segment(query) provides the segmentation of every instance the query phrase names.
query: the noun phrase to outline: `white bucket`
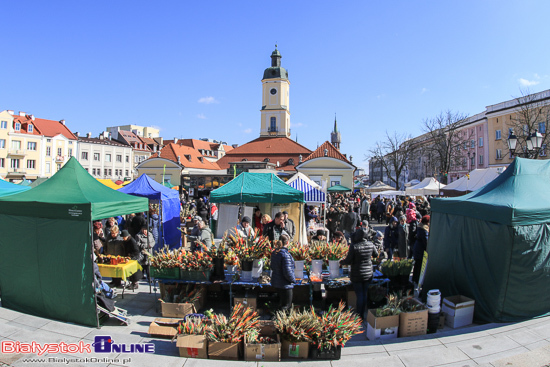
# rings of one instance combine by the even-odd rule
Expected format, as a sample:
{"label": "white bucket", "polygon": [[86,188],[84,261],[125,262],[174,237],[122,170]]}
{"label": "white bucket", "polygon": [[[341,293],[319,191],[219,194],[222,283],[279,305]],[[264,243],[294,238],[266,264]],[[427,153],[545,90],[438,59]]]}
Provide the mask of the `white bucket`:
{"label": "white bucket", "polygon": [[441,309],[440,305],[436,305],[432,306],[431,305],[427,305],[428,309],[428,313],[434,314],[435,313],[440,313]]}
{"label": "white bucket", "polygon": [[432,306],[432,307],[436,306],[439,307],[441,302],[441,295],[440,291],[436,289],[437,290],[430,290],[427,295],[427,305],[428,307]]}
{"label": "white bucket", "polygon": [[329,267],[330,277],[332,278],[336,278],[340,276],[340,270],[339,261],[337,260],[329,260]]}
{"label": "white bucket", "polygon": [[252,273],[252,277],[254,278],[258,278],[261,276],[263,267],[263,260],[261,259],[254,259]]}
{"label": "white bucket", "polygon": [[305,262],[303,260],[301,261],[295,261],[295,278],[298,279],[303,279],[304,265]]}
{"label": "white bucket", "polygon": [[312,274],[316,274],[320,277],[322,273],[322,270],[323,260],[312,260],[311,271]]}

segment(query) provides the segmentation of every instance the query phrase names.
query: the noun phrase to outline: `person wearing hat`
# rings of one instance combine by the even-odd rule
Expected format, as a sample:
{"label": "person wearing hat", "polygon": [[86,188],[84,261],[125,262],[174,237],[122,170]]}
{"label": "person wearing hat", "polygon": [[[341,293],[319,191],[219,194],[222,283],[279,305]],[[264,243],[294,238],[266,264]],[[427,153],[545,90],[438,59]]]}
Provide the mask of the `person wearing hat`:
{"label": "person wearing hat", "polygon": [[372,242],[367,241],[366,237],[367,233],[361,228],[353,233],[352,239],[353,243],[350,245],[348,253],[345,259],[339,262],[343,265],[351,265],[350,276],[350,280],[356,294],[357,302],[356,312],[364,319],[364,313],[367,308],[367,300],[368,288],[371,282],[373,275],[372,257],[378,257],[378,253],[375,246]]}
{"label": "person wearing hat", "polygon": [[200,216],[196,215],[193,217],[193,221],[194,225],[189,235],[190,236],[198,237],[200,234],[199,222],[203,220],[202,219]]}
{"label": "person wearing hat", "polygon": [[[138,264],[142,260],[142,256],[141,251],[137,243],[128,230],[123,230],[121,234],[122,239],[124,248],[127,256],[134,260],[138,261]],[[126,289],[134,290],[138,288],[138,282],[143,276],[142,271],[138,270],[137,272],[128,277],[129,283]]]}
{"label": "person wearing hat", "polygon": [[413,282],[418,284],[424,255],[424,252],[427,251],[427,246],[429,234],[430,216],[425,214],[422,218],[417,230],[416,241],[413,248],[414,267],[413,270]]}
{"label": "person wearing hat", "polygon": [[237,231],[241,237],[249,237],[252,232],[251,221],[251,220],[248,216],[244,216],[241,221],[241,222],[237,227]]}
{"label": "person wearing hat", "polygon": [[289,235],[291,241],[294,237],[295,236],[296,228],[294,223],[289,217],[289,215],[287,211],[283,211],[284,220],[285,224],[285,228]]}
{"label": "person wearing hat", "polygon": [[189,236],[191,243],[191,251],[202,251],[201,243],[207,247],[208,249],[212,246],[213,242],[213,234],[211,230],[201,218],[198,220],[199,234],[198,236]]}
{"label": "person wearing hat", "polygon": [[335,231],[333,235],[333,240],[336,242],[342,243],[343,244],[347,246],[348,246],[348,243],[344,235],[341,231]]}
{"label": "person wearing hat", "polygon": [[284,220],[284,216],[282,212],[277,212],[273,220],[265,225],[263,230],[264,232],[264,236],[268,238],[272,243],[279,240],[280,236],[284,234],[289,235],[286,230]]}
{"label": "person wearing hat", "polygon": [[312,237],[313,242],[314,241],[318,241],[327,242],[327,236],[326,231],[322,229],[318,229],[316,232],[316,235]]}

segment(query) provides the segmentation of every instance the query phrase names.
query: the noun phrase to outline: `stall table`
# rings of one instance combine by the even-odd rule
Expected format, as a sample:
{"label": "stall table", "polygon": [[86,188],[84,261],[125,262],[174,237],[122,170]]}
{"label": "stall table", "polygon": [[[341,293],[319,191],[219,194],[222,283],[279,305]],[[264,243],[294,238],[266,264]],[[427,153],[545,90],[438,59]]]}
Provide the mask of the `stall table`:
{"label": "stall table", "polygon": [[[127,263],[114,265],[106,264],[97,264],[102,277],[117,278],[121,278],[126,283],[127,278],[134,274],[138,271],[142,269],[141,265],[135,260],[129,260]],[[122,299],[124,296],[124,288],[123,286]]]}

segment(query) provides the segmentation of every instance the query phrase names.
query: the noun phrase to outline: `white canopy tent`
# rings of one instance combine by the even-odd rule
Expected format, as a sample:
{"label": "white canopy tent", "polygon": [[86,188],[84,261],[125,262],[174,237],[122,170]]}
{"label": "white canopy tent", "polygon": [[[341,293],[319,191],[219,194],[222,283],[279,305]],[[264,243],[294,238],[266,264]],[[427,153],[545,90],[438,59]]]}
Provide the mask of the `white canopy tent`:
{"label": "white canopy tent", "polygon": [[395,188],[380,181],[377,181],[375,182],[367,188],[364,190],[369,193],[374,193],[391,190],[395,190]]}
{"label": "white canopy tent", "polygon": [[404,184],[405,187],[411,187],[416,185],[420,183],[422,181],[416,180],[418,179],[414,179]]}
{"label": "white canopy tent", "polygon": [[387,191],[378,192],[377,191],[376,196],[380,196],[382,198],[387,198],[394,199],[398,196],[404,196],[406,195],[405,191],[389,190]]}
{"label": "white canopy tent", "polygon": [[447,191],[455,191],[458,193],[465,194],[469,192],[478,190],[493,180],[499,175],[501,171],[495,167],[484,169],[476,169],[470,172],[469,177],[464,176],[457,180],[445,186],[444,191],[447,196]]}
{"label": "white canopy tent", "polygon": [[442,184],[433,177],[427,177],[421,182],[417,185],[410,187],[406,189],[406,194],[416,196],[436,195],[440,195],[440,190],[444,188],[447,185]]}

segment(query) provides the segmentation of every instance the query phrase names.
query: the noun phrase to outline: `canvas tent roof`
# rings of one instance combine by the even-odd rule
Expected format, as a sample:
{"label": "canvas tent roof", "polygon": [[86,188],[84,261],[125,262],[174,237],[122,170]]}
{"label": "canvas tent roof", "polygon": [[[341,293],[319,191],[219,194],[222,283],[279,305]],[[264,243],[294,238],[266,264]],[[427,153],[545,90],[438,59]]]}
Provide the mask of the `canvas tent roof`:
{"label": "canvas tent roof", "polygon": [[127,194],[138,196],[145,197],[151,200],[157,200],[161,201],[162,212],[161,215],[163,235],[161,237],[157,249],[166,243],[172,247],[179,247],[181,244],[181,232],[177,229],[181,226],[180,217],[180,213],[181,205],[179,195],[177,191],[168,188],[155,181],[145,174],[142,174],[139,178],[133,181],[129,184],[117,190]]}
{"label": "canvas tent roof", "polygon": [[395,190],[395,187],[393,187],[384,183],[381,181],[377,181],[364,190],[370,193],[375,192],[386,191],[391,190]]}
{"label": "canvas tent roof", "polygon": [[518,321],[550,313],[550,293],[546,291],[550,282],[550,222],[550,197],[544,194],[550,190],[550,161],[544,161],[516,158],[503,173],[479,190],[456,198],[434,198],[431,202],[431,217],[428,249],[428,262],[423,290],[440,289],[444,297],[459,294],[475,299],[475,318],[487,322],[501,322]]}
{"label": "canvas tent roof", "polygon": [[34,188],[44,182],[48,180],[48,178],[40,177],[39,177],[29,185],[32,188]]}
{"label": "canvas tent roof", "polygon": [[304,193],[291,187],[279,178],[274,173],[254,173],[244,172],[220,188],[212,191],[210,195],[210,201],[217,203],[283,203],[304,202]]}
{"label": "canvas tent roof", "polygon": [[442,184],[433,177],[427,177],[417,185],[410,187],[406,188],[406,195],[421,195],[423,196],[428,195],[439,195],[441,189],[443,189],[446,185]]}
{"label": "canvas tent roof", "polygon": [[499,174],[497,168],[493,167],[492,168],[482,169],[475,169],[469,173],[470,177],[464,176],[453,182],[445,186],[444,193],[451,190],[464,193],[478,190],[496,178]]}
{"label": "canvas tent roof", "polygon": [[420,183],[422,181],[416,180],[418,179],[414,179],[404,184],[405,187],[409,187],[414,186]]}
{"label": "canvas tent roof", "polygon": [[115,183],[112,180],[108,179],[99,179],[98,177],[97,181],[114,190],[117,190],[122,187],[122,186]]}
{"label": "canvas tent roof", "polygon": [[298,172],[286,182],[290,186],[300,191],[304,192],[304,198],[307,203],[324,203],[326,200],[326,194],[322,190],[322,188],[308,177],[302,173]]}
{"label": "canvas tent roof", "polygon": [[32,187],[15,184],[2,180],[0,180],[0,197],[11,195],[30,190],[30,188]]}
{"label": "canvas tent roof", "polygon": [[341,185],[335,185],[328,188],[327,191],[332,192],[346,192],[351,191],[353,190],[349,188]]}

